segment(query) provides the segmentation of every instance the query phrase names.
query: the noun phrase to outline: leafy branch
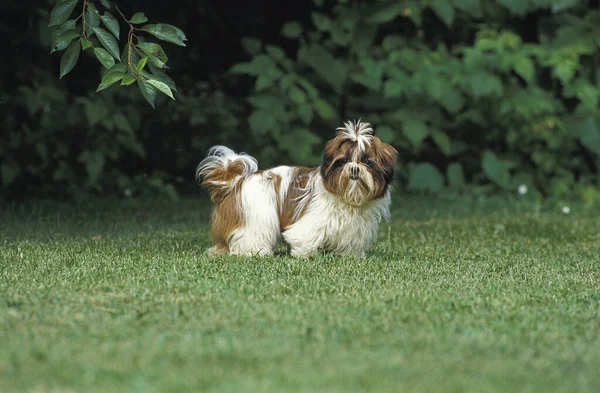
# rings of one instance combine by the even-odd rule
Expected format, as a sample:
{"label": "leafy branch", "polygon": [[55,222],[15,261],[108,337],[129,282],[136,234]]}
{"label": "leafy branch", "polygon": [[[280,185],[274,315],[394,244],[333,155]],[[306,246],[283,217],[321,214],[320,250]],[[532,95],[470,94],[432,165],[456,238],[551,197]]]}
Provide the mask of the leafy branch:
{"label": "leafy branch", "polygon": [[[170,24],[146,24],[148,18],[141,12],[137,12],[129,20],[116,5],[111,5],[109,0],[99,0],[104,10],[102,14],[90,0],[82,0],[81,12],[74,20],[69,18],[81,0],[58,0],[50,14],[49,26],[53,28],[51,42],[52,47],[51,52],[64,51],[60,64],[60,79],[75,67],[82,51],[91,49],[98,60],[106,70],[96,90],[101,91],[119,82],[124,86],[128,86],[136,82],[143,96],[153,108],[157,91],[173,99],[173,91],[177,91],[174,81],[166,74],[168,58],[164,50],[158,43],[146,41],[140,33],[146,33],[160,40],[180,46],[185,46],[186,36],[182,30]],[[117,19],[109,12],[113,8],[125,22],[128,28],[127,41],[121,52],[118,42],[121,28]]]}

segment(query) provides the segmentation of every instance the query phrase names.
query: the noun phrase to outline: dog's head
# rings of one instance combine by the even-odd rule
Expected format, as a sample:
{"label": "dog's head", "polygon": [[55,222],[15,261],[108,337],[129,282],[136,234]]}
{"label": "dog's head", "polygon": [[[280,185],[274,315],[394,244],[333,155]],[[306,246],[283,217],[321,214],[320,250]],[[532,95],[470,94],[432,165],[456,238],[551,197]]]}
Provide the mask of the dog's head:
{"label": "dog's head", "polygon": [[322,163],[320,169],[325,188],[331,193],[337,196],[347,203],[356,206],[362,206],[370,201],[384,196],[392,179],[397,161],[398,153],[392,146],[383,142],[373,134],[373,130],[370,124],[359,121],[355,122],[347,121],[343,127],[338,128],[337,136],[326,144]]}

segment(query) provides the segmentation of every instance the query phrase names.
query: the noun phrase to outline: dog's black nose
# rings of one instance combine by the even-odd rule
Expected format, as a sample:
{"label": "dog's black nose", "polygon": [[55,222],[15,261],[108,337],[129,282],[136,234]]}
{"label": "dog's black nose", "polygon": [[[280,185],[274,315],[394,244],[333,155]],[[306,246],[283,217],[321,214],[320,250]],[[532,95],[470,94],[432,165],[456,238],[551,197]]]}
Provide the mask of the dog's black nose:
{"label": "dog's black nose", "polygon": [[358,180],[359,176],[359,168],[354,166],[350,168],[350,179],[353,180]]}

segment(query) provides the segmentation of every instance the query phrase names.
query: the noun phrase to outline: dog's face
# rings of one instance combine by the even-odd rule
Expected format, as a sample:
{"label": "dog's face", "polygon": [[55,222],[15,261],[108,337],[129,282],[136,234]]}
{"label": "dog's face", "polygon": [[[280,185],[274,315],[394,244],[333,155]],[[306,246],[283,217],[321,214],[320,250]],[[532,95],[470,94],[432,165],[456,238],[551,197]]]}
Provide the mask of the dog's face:
{"label": "dog's face", "polygon": [[345,123],[345,127],[339,127],[337,136],[326,144],[323,160],[320,169],[325,188],[331,193],[336,195],[347,203],[356,206],[362,206],[370,201],[383,196],[392,180],[394,171],[397,161],[398,152],[391,145],[384,143],[378,138],[373,135],[373,130],[370,124],[358,121]]}

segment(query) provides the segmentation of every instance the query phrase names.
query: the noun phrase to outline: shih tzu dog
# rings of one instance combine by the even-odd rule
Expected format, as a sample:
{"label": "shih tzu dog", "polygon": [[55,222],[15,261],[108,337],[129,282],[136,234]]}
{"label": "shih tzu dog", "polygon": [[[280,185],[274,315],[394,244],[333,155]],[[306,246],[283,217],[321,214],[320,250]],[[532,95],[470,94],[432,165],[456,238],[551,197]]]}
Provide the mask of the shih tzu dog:
{"label": "shih tzu dog", "polygon": [[389,211],[391,202],[389,186],[393,176],[398,153],[391,145],[384,143],[374,135],[370,123],[347,121],[344,126],[337,129],[337,136],[326,144],[322,164],[317,168],[280,166],[266,170],[258,170],[256,159],[244,153],[237,154],[225,146],[214,146],[197,168],[196,176],[201,186],[207,189],[214,204],[211,232],[215,245],[208,250],[208,254],[271,255],[281,237],[291,248],[291,255],[299,257],[309,257],[320,251],[328,251],[343,255],[364,256],[366,250],[376,238],[379,223],[382,218],[389,219]]}

